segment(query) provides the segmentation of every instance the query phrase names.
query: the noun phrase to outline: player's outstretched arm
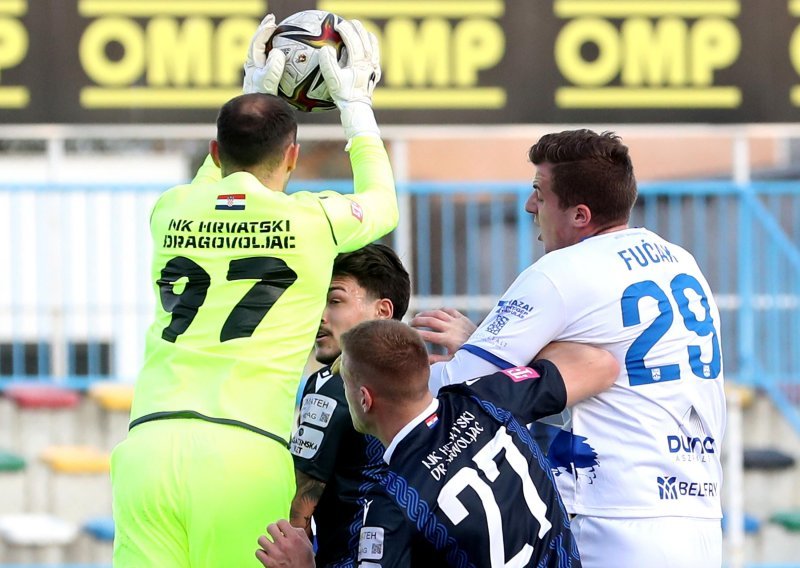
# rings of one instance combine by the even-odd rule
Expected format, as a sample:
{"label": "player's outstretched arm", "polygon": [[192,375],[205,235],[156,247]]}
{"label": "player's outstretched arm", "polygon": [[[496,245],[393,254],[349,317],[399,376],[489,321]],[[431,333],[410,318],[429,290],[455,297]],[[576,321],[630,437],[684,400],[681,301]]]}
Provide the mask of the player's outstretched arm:
{"label": "player's outstretched arm", "polygon": [[348,52],[347,65],[339,66],[334,49],[329,46],[322,47],[319,55],[321,71],[333,100],[339,110],[353,171],[355,196],[345,199],[328,199],[323,203],[329,218],[341,252],[349,252],[370,243],[391,231],[397,226],[399,215],[393,175],[389,159],[382,141],[372,108],[372,97],[375,86],[381,76],[379,47],[376,37],[367,31],[358,20],[343,20],[335,24]]}
{"label": "player's outstretched arm", "polygon": [[287,520],[282,519],[267,526],[267,531],[272,540],[263,535],[258,539],[258,543],[261,548],[256,551],[256,556],[263,566],[270,568],[315,568],[313,546],[303,529],[292,527]]}
{"label": "player's outstretched arm", "polygon": [[348,59],[346,67],[339,66],[335,50],[329,46],[322,47],[319,56],[320,69],[330,92],[331,97],[339,110],[342,124],[348,141],[357,136],[370,136],[378,138],[380,134],[372,108],[372,98],[374,89],[381,76],[380,53],[377,38],[366,30],[359,20],[343,20],[336,25],[336,30],[341,36],[347,50]]}
{"label": "player's outstretched arm", "polygon": [[416,329],[425,341],[444,347],[447,351],[446,355],[430,354],[429,359],[430,363],[450,360],[458,349],[465,343],[476,329],[475,324],[457,310],[452,308],[442,308],[442,309],[423,311],[419,313],[410,321],[410,325]]}
{"label": "player's outstretched arm", "polygon": [[535,359],[547,359],[556,365],[565,383],[567,394],[567,407],[604,391],[612,386],[619,374],[620,366],[616,359],[607,351],[589,345],[567,342],[552,342],[545,346],[537,355]]}

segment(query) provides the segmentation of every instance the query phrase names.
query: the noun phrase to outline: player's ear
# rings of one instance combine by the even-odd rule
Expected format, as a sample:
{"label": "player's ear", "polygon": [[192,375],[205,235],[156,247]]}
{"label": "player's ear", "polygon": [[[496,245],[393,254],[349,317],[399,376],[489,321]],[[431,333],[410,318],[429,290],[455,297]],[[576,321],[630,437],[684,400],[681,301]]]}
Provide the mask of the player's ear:
{"label": "player's ear", "polygon": [[592,217],[590,208],[583,204],[575,206],[573,217],[573,221],[578,228],[583,228],[588,226],[591,222]]}
{"label": "player's ear", "polygon": [[377,319],[390,319],[393,317],[394,309],[392,301],[386,298],[382,298],[377,301],[376,306],[376,315]]}
{"label": "player's ear", "polygon": [[295,170],[299,155],[300,149],[300,145],[297,143],[291,143],[287,148],[284,158],[286,165],[286,171],[290,173]]}
{"label": "player's ear", "polygon": [[368,413],[371,409],[374,403],[374,400],[371,393],[368,388],[362,385],[359,390],[360,395],[359,402],[364,413]]}
{"label": "player's ear", "polygon": [[221,168],[221,163],[219,157],[219,144],[216,139],[212,139],[209,143],[209,153],[211,156],[214,163],[217,167]]}

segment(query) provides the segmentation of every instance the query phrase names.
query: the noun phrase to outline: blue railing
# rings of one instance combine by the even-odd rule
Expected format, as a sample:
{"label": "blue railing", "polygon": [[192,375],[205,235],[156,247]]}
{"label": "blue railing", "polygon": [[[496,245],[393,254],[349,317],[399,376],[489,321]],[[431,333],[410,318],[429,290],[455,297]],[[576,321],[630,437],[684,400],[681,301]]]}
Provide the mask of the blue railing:
{"label": "blue railing", "polygon": [[[82,387],[99,378],[134,379],[143,349],[143,337],[153,309],[150,279],[148,212],[164,185],[0,185],[0,388],[15,380],[44,380]],[[792,413],[800,397],[800,182],[755,182],[743,185],[722,181],[643,182],[631,224],[645,226],[693,252],[704,271],[720,305],[726,377],[766,388],[800,431],[800,420]],[[531,216],[523,211],[531,183],[482,182],[456,183],[417,182],[401,184],[402,222],[389,241],[397,246],[413,274],[414,298],[411,309],[448,304],[463,310],[474,319],[480,319],[519,272],[542,255]],[[352,183],[345,181],[295,182],[289,188],[351,190]]]}

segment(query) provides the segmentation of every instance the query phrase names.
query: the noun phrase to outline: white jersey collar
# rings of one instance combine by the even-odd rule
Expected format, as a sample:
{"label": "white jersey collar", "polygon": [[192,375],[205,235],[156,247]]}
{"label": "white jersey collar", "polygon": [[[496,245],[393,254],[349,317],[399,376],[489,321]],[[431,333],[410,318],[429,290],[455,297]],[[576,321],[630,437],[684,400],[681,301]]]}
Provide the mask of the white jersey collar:
{"label": "white jersey collar", "polygon": [[418,415],[402,428],[395,436],[385,451],[383,458],[386,463],[389,464],[394,451],[397,446],[408,434],[412,430],[437,410],[439,405],[439,400],[434,397],[430,404]]}

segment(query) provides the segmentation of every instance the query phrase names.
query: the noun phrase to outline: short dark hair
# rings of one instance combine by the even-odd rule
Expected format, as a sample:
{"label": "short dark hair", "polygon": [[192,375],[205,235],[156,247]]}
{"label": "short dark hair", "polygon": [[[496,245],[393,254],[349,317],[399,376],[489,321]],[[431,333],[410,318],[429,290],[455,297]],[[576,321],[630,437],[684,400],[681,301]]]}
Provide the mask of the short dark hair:
{"label": "short dark hair", "polygon": [[273,95],[254,93],[234,97],[222,106],[217,117],[217,139],[219,146],[220,161],[225,165],[243,168],[254,166],[262,163],[271,168],[276,167],[280,162],[288,146],[296,141],[297,124],[293,109],[284,101]]}
{"label": "short dark hair", "polygon": [[388,246],[378,243],[374,243],[352,252],[339,254],[334,261],[332,272],[333,276],[351,276],[373,299],[389,299],[393,305],[393,319],[402,320],[408,308],[411,288],[409,275],[396,253]]}
{"label": "short dark hair", "polygon": [[341,336],[340,343],[346,358],[346,368],[355,384],[369,386],[380,396],[385,399],[399,402],[406,400],[420,400],[428,391],[429,365],[426,347],[418,332],[403,322],[391,320],[372,320],[360,323]]}
{"label": "short dark hair", "polygon": [[584,203],[591,210],[593,222],[598,226],[627,222],[637,197],[637,186],[628,149],[615,133],[606,131],[600,134],[587,129],[579,129],[544,135],[530,149],[528,155],[531,162],[536,165],[544,163],[552,164],[552,190],[558,197],[561,210]]}

